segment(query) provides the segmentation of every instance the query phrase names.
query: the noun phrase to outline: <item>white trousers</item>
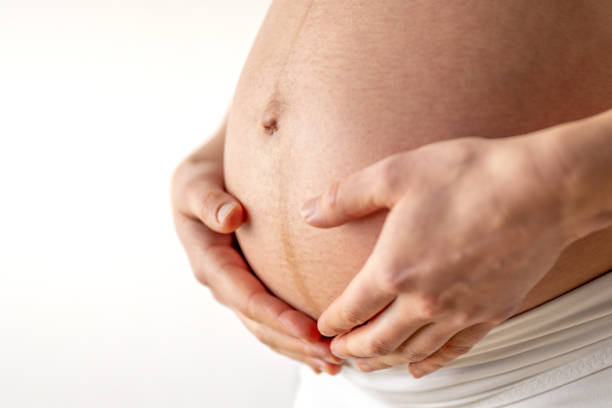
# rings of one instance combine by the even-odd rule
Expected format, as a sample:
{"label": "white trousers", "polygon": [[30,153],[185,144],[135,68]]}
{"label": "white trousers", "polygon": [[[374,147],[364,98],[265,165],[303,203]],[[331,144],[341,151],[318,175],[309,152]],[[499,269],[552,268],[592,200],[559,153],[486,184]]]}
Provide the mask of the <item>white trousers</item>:
{"label": "white trousers", "polygon": [[351,361],[338,376],[316,375],[306,368],[302,368],[294,408],[339,408],[343,407],[360,408],[443,408],[452,407],[589,408],[612,407],[612,273],[608,273],[541,306],[513,318],[494,329],[469,352],[448,366],[421,379],[413,379],[405,365],[371,373],[361,373]]}

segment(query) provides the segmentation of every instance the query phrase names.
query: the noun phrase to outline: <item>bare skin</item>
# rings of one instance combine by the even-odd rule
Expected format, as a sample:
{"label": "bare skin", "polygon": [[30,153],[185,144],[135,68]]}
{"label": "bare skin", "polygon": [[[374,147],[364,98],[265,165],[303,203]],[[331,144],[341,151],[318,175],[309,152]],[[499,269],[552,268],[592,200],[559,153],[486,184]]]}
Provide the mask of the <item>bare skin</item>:
{"label": "bare skin", "polygon": [[358,364],[365,372],[411,362],[412,373],[417,377],[431,373],[465,353],[494,327],[515,314],[528,294],[547,274],[567,247],[581,238],[612,225],[612,114],[612,110],[594,117],[526,135],[496,140],[465,138],[431,144],[415,150],[391,156],[332,185],[323,195],[304,204],[303,215],[311,225],[331,228],[386,207],[390,211],[376,246],[366,264],[345,290],[319,318],[319,328],[324,335],[333,337],[332,350],[341,357],[358,357]]}
{"label": "bare skin", "polygon": [[333,375],[339,373],[341,360],[331,354],[328,340],[321,338],[313,319],[294,309],[269,293],[251,272],[238,250],[232,233],[244,222],[245,209],[237,199],[224,191],[223,176],[223,145],[225,133],[225,124],[211,140],[183,161],[176,169],[172,182],[171,194],[175,226],[179,237],[186,251],[194,273],[199,282],[209,287],[217,300],[233,310],[237,316],[256,337],[275,351],[311,367],[315,373],[326,372]]}
{"label": "bare skin", "polygon": [[[600,51],[612,47],[611,9],[602,2],[582,1],[505,2],[505,7],[485,1],[443,3],[398,1],[377,2],[309,1],[274,1],[241,76],[227,124],[212,143],[201,148],[176,171],[173,197],[178,230],[197,276],[224,303],[248,317],[242,320],[263,342],[293,358],[312,363],[311,357],[333,361],[328,339],[322,339],[316,330],[316,320],[360,271],[374,248],[389,210],[383,210],[332,229],[314,228],[301,220],[298,209],[307,198],[323,192],[327,185],[388,157],[440,141],[470,137],[508,138],[595,114],[612,106],[611,56]],[[612,227],[592,233],[566,247],[552,267],[525,296],[515,314],[548,301],[606,272],[612,265]],[[240,203],[220,225],[214,215],[225,201]],[[319,343],[317,354],[303,347],[299,338]],[[247,265],[230,236],[235,231]],[[337,372],[337,366],[320,366],[316,369]],[[440,169],[425,166],[431,177]],[[227,265],[239,267],[228,274]]]}

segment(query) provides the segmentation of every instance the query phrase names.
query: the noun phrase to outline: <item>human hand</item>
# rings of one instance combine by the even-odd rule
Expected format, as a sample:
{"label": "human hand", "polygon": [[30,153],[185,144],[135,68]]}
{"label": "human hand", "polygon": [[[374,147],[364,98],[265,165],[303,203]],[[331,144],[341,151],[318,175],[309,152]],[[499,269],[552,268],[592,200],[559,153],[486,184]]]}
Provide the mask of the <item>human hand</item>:
{"label": "human hand", "polygon": [[466,352],[494,327],[514,314],[527,294],[548,272],[564,249],[574,238],[567,227],[558,190],[562,176],[561,167],[552,154],[542,149],[537,136],[528,135],[502,139],[463,138],[439,142],[390,156],[331,185],[321,196],[308,200],[301,212],[310,225],[323,228],[337,226],[381,209],[390,209],[373,251],[361,270],[342,293],[321,315],[317,325],[324,336],[336,336],[331,345],[332,351],[340,357],[356,357],[359,368],[368,371],[409,363],[412,374],[417,377],[433,372]]}
{"label": "human hand", "polygon": [[193,271],[198,281],[209,288],[216,300],[232,309],[251,332],[262,342],[274,350],[290,358],[308,364],[317,374],[323,371],[333,374],[339,373],[341,360],[330,353],[329,339],[322,339],[317,329],[316,322],[308,316],[294,309],[268,292],[261,282],[252,273],[240,253],[233,232],[244,222],[246,211],[236,198],[224,191],[222,164],[214,160],[192,157],[180,164],[174,173],[171,190],[175,226],[179,237],[186,251]]}

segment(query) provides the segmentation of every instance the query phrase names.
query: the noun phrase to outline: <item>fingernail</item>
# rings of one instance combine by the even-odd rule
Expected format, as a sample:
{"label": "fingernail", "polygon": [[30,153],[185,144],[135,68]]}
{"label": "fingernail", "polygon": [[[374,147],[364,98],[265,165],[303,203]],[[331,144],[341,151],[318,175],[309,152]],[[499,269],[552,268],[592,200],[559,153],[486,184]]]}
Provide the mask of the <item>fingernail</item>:
{"label": "fingernail", "polygon": [[218,221],[221,225],[229,213],[236,207],[236,203],[226,203],[221,206],[217,212],[216,216]]}
{"label": "fingernail", "polygon": [[417,368],[412,368],[411,371],[413,375],[415,378],[419,378],[425,375],[425,371],[421,369]]}
{"label": "fingernail", "polygon": [[310,366],[314,373],[318,375],[321,374],[321,370],[315,367],[311,366]]}
{"label": "fingernail", "polygon": [[330,370],[331,372],[330,371],[329,375],[336,375],[340,374],[340,371],[342,371],[342,367],[338,368],[338,371]]}
{"label": "fingernail", "polygon": [[324,337],[333,338],[342,333],[343,331],[340,329],[335,328],[331,326],[329,326],[325,323],[327,318],[324,311],[324,313],[319,317],[318,322],[318,330]]}
{"label": "fingernail", "polygon": [[327,371],[327,367],[325,363],[323,361],[319,360],[316,361],[316,365],[322,372],[326,372]]}
{"label": "fingernail", "polygon": [[300,215],[305,219],[310,219],[315,212],[316,208],[316,203],[318,199],[318,196],[307,201],[303,206],[300,211]]}
{"label": "fingernail", "polygon": [[356,363],[359,369],[363,372],[369,372],[373,370],[373,369],[369,364],[360,362],[358,362]]}
{"label": "fingernail", "polygon": [[337,356],[324,356],[323,359],[328,362],[334,364],[342,364],[344,360],[341,359],[336,357]]}
{"label": "fingernail", "polygon": [[335,371],[335,367],[331,367],[327,366],[325,372],[326,370],[326,373],[332,376],[338,375],[339,371]]}

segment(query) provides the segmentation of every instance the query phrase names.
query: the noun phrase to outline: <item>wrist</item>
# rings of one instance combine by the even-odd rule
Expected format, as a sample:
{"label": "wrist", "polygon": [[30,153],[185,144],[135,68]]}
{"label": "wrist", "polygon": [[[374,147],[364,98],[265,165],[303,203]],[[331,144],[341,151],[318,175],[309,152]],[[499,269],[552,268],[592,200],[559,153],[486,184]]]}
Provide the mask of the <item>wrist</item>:
{"label": "wrist", "polygon": [[612,111],[592,117],[556,126],[533,134],[534,141],[550,177],[557,188],[561,214],[560,221],[571,242],[579,239],[601,229],[612,226],[612,148]]}

